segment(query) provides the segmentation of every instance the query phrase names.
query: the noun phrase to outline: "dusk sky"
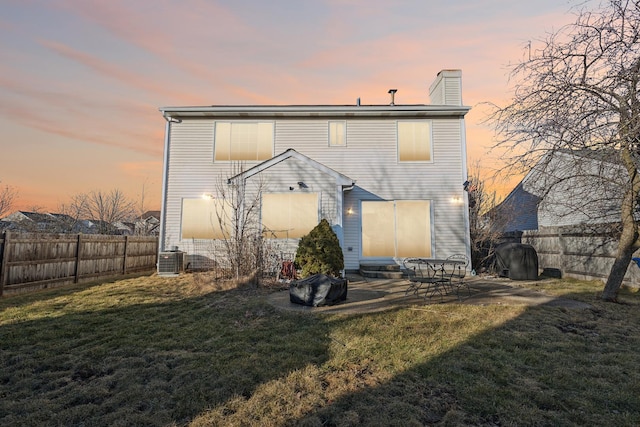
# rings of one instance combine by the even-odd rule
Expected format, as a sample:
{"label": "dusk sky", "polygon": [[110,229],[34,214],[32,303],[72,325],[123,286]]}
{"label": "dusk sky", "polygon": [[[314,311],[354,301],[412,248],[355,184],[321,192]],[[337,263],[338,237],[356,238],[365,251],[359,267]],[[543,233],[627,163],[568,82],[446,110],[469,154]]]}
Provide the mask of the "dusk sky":
{"label": "dusk sky", "polygon": [[388,89],[397,87],[396,104],[429,103],[428,88],[440,69],[462,69],[464,104],[473,108],[467,116],[468,164],[481,163],[486,173],[500,164],[496,153],[486,153],[492,144],[492,130],[479,122],[487,115],[483,102],[503,103],[509,98],[508,65],[527,56],[529,39],[534,51],[546,34],[573,20],[570,10],[578,1],[548,0],[521,2],[510,0],[392,0],[45,0],[0,0],[0,124],[2,131],[0,158],[0,185],[14,186],[20,194],[14,209],[55,211],[74,194],[118,188],[138,203],[144,186],[146,208],[160,209],[164,122],[158,107],[169,106],[273,104],[355,104],[358,97],[363,104],[388,104]]}

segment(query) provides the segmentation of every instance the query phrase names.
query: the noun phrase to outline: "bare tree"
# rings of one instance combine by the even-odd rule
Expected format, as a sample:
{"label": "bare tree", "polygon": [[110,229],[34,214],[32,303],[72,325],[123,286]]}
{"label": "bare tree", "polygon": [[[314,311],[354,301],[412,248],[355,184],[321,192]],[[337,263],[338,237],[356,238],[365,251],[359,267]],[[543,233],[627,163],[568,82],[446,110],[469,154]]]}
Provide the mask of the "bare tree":
{"label": "bare tree", "polygon": [[[618,193],[608,195],[610,200],[617,203],[618,219],[620,230],[616,255],[602,294],[604,301],[615,301],[624,276],[630,263],[633,252],[640,247],[638,224],[634,216],[640,190],[640,177],[638,172],[640,154],[640,2],[628,0],[607,0],[592,10],[576,9],[574,22],[547,36],[542,42],[543,48],[536,51],[513,67],[511,77],[515,83],[513,97],[508,105],[496,108],[490,117],[496,126],[498,145],[510,149],[509,167],[529,170],[536,165],[546,189],[541,198],[551,192],[552,187],[566,183],[568,178],[574,177],[572,183],[590,181],[585,187],[597,188],[604,194],[608,193],[603,186],[612,184]],[[611,169],[611,161],[619,165],[620,173],[589,173],[587,178],[576,176],[562,176],[556,173],[558,154],[565,153],[575,159],[579,155],[600,161],[600,167],[594,170],[603,172]],[[578,209],[581,203],[589,203],[594,194],[568,193],[566,199],[571,201],[570,210]]]}
{"label": "bare tree", "polygon": [[134,202],[128,199],[120,189],[114,189],[108,192],[104,192],[100,190],[92,191],[88,193],[83,193],[72,196],[69,208],[77,218],[83,217],[90,220],[96,225],[96,231],[100,234],[115,234],[114,222],[123,221],[130,221],[135,215],[135,206]]}
{"label": "bare tree", "polygon": [[483,269],[489,268],[487,264],[494,254],[495,248],[500,242],[503,232],[506,219],[503,210],[498,211],[496,208],[498,205],[498,199],[495,191],[491,192],[485,187],[485,182],[481,177],[479,164],[476,164],[469,172],[469,179],[465,184],[465,188],[468,193],[469,201],[469,213],[472,267],[479,272]]}
{"label": "bare tree", "polygon": [[260,268],[260,259],[262,255],[262,240],[259,213],[261,199],[265,184],[260,175],[256,177],[253,185],[249,186],[247,179],[243,176],[244,168],[243,163],[233,163],[230,170],[230,178],[221,177],[216,184],[217,198],[222,201],[216,207],[216,221],[222,236],[222,241],[228,262],[232,271],[236,278],[247,275],[256,273],[256,269]]}
{"label": "bare tree", "polygon": [[142,185],[141,190],[136,208],[137,210],[137,214],[135,223],[134,228],[134,233],[137,235],[149,235],[153,225],[148,222],[144,215],[148,211],[145,203],[146,197],[146,192],[147,182],[146,178]]}
{"label": "bare tree", "polygon": [[58,211],[60,215],[59,222],[60,229],[64,233],[69,233],[82,231],[81,225],[87,214],[87,197],[85,194],[71,195],[70,202],[61,204],[58,208]]}
{"label": "bare tree", "polygon": [[14,203],[18,196],[17,190],[15,188],[8,185],[6,185],[0,188],[0,217],[2,217],[12,209]]}

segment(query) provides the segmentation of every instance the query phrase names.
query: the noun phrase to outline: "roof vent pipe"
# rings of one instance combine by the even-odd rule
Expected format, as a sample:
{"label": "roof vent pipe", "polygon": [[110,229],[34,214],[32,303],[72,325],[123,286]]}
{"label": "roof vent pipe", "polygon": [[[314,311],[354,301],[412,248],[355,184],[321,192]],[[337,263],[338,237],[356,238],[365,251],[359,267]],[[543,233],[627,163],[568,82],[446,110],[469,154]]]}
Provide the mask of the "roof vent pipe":
{"label": "roof vent pipe", "polygon": [[356,107],[357,106],[361,106],[361,100],[359,96],[357,99]]}
{"label": "roof vent pipe", "polygon": [[389,89],[388,93],[391,94],[391,98],[390,105],[393,106],[396,104],[394,102],[395,94],[397,91],[397,89]]}

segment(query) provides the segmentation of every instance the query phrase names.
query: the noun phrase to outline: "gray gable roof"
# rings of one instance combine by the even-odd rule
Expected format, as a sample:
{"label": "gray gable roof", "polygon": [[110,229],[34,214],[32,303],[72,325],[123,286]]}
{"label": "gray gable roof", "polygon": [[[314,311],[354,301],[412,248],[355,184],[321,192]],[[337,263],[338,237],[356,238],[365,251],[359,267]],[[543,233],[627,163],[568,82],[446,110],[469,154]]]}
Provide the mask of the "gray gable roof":
{"label": "gray gable roof", "polygon": [[522,180],[509,194],[502,202],[489,211],[486,215],[494,220],[495,225],[505,232],[532,230],[538,230],[538,205],[540,198],[524,189]]}
{"label": "gray gable roof", "polygon": [[336,171],[300,153],[293,149],[289,149],[284,152],[251,168],[236,175],[228,179],[229,183],[237,179],[244,178],[248,178],[265,170],[281,162],[290,158],[294,158],[301,161],[311,167],[335,178],[337,183],[345,187],[350,187],[355,185],[355,181],[347,176]]}

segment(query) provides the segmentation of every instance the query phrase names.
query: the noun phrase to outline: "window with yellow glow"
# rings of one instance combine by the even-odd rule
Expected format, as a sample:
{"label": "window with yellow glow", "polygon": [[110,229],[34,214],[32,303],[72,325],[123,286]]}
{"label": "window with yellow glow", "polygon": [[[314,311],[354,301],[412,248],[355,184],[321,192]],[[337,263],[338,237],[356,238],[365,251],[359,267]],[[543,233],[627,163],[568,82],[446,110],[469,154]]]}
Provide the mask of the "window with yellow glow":
{"label": "window with yellow glow", "polygon": [[393,202],[369,202],[363,201],[361,209],[362,215],[362,248],[363,256],[368,257],[393,257],[395,254],[395,210]]}
{"label": "window with yellow glow", "polygon": [[225,238],[225,234],[223,233],[219,218],[223,218],[223,223],[227,222],[229,206],[221,200],[213,199],[184,199],[182,207],[182,239],[220,239]]}
{"label": "window with yellow glow", "polygon": [[215,148],[214,161],[260,161],[270,159],[273,155],[273,140],[274,126],[273,122],[216,122],[215,129]]}
{"label": "window with yellow glow", "polygon": [[399,121],[397,125],[398,153],[398,160],[402,162],[426,162],[431,161],[432,146],[431,141],[431,127],[429,121]]}
{"label": "window with yellow glow", "polygon": [[367,257],[431,257],[431,224],[430,201],[408,200],[406,201],[362,201],[362,256]]}
{"label": "window with yellow glow", "polygon": [[329,121],[329,146],[346,146],[346,123],[343,121]]}
{"label": "window with yellow glow", "polygon": [[261,216],[261,220],[263,227],[263,233],[266,238],[300,238],[309,233],[319,222],[318,215],[318,193],[267,193],[262,195]]}

